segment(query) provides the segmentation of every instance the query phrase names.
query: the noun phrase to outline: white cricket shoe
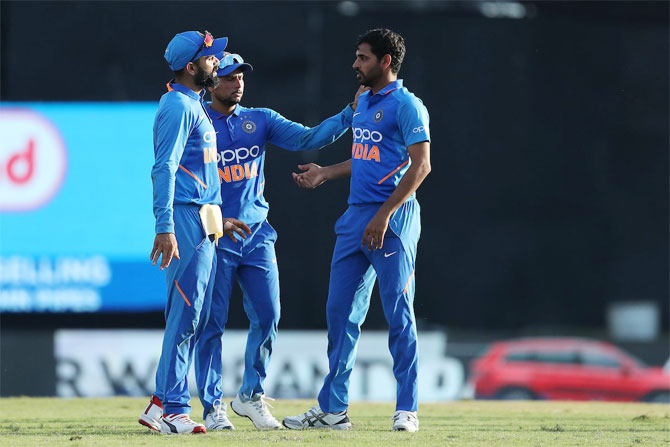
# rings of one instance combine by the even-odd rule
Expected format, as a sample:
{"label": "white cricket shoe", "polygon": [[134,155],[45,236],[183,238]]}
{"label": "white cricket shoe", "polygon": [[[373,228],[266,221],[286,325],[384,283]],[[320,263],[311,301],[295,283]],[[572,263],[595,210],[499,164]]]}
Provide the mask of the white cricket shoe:
{"label": "white cricket shoe", "polygon": [[226,409],[226,404],[217,398],[212,406],[207,415],[205,421],[205,426],[207,430],[215,431],[220,430],[234,430],[234,425],[228,420]]}
{"label": "white cricket shoe", "polygon": [[138,421],[140,424],[154,431],[159,432],[161,431],[161,419],[163,415],[163,407],[161,401],[154,395],[152,395],[152,398],[145,410],[141,415]]}
{"label": "white cricket shoe", "polygon": [[162,416],[161,423],[161,434],[180,434],[201,433],[203,434],[207,432],[206,427],[202,424],[197,423],[191,420],[189,414],[182,413],[178,414],[167,414]]}
{"label": "white cricket shoe", "polygon": [[303,429],[326,428],[344,430],[348,430],[352,428],[352,424],[350,421],[346,410],[337,413],[323,412],[318,405],[300,415],[287,417],[283,421],[283,425],[290,429],[302,430]]}
{"label": "white cricket shoe", "polygon": [[394,413],[393,418],[394,423],[393,426],[393,431],[400,431],[417,432],[419,429],[419,422],[417,412],[399,410]]}
{"label": "white cricket shoe", "polygon": [[282,429],[281,424],[272,415],[268,409],[271,405],[265,401],[267,400],[274,400],[261,394],[257,400],[249,400],[243,403],[238,394],[230,405],[233,411],[240,416],[249,418],[257,429]]}

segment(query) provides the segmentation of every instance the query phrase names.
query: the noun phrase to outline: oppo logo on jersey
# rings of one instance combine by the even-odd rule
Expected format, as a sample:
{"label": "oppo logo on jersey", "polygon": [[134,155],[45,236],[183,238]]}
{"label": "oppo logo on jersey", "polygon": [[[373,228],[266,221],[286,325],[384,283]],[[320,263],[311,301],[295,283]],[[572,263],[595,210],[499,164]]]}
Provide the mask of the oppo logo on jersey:
{"label": "oppo logo on jersey", "polygon": [[[250,148],[242,147],[235,149],[220,151],[216,156],[216,161],[221,162],[222,166],[219,170],[220,182],[226,181],[228,183],[252,178],[258,176],[258,169],[256,160],[245,162],[243,161],[250,157],[255,158],[259,156],[260,152],[260,148],[257,144]],[[228,166],[228,162],[234,162],[235,164]]]}
{"label": "oppo logo on jersey", "polygon": [[355,159],[380,161],[380,154],[379,147],[375,144],[370,144],[367,142],[378,143],[383,140],[382,134],[378,131],[370,131],[369,129],[357,128],[352,129],[354,140],[352,147],[352,158]]}
{"label": "oppo logo on jersey", "polygon": [[215,147],[207,147],[203,149],[204,153],[204,163],[217,162],[215,163],[221,162],[222,166],[226,166],[228,162],[234,162],[238,165],[248,158],[250,157],[255,158],[260,154],[260,150],[259,146],[255,145],[250,148],[243,147],[235,149],[221,151],[217,153]]}
{"label": "oppo logo on jersey", "polygon": [[375,143],[380,143],[383,139],[382,134],[378,131],[371,131],[368,129],[356,128],[352,129],[354,140],[355,142],[359,142],[364,143],[367,141],[371,141]]}
{"label": "oppo logo on jersey", "polygon": [[216,161],[221,162],[224,167],[229,162],[233,162],[233,161],[237,164],[239,164],[245,160],[250,157],[255,158],[260,154],[260,149],[258,145],[255,145],[250,148],[242,147],[235,149],[220,151],[217,155]]}

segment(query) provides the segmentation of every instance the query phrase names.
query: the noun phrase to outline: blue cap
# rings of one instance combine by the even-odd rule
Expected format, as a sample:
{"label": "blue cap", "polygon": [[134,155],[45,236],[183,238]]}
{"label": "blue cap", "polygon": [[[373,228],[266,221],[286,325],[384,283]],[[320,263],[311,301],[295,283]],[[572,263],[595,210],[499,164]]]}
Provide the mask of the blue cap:
{"label": "blue cap", "polygon": [[182,69],[190,62],[195,60],[203,56],[220,55],[224,50],[228,42],[228,37],[214,39],[210,33],[206,31],[204,34],[196,31],[187,31],[175,35],[168,45],[164,56],[170,67],[174,71]]}
{"label": "blue cap", "polygon": [[221,77],[226,76],[234,71],[242,66],[242,72],[250,71],[254,70],[253,69],[252,65],[244,62],[243,58],[238,54],[232,54],[224,51],[222,59],[220,58],[219,68],[217,71],[217,75]]}

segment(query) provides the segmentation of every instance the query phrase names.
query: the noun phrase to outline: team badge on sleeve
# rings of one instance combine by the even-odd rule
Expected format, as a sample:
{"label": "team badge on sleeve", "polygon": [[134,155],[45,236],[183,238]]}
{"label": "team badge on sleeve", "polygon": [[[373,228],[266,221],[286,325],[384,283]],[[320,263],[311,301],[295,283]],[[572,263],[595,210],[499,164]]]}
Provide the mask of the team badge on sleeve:
{"label": "team badge on sleeve", "polygon": [[382,120],[383,116],[383,110],[380,109],[375,113],[373,118],[374,122],[379,122]]}
{"label": "team badge on sleeve", "polygon": [[250,134],[255,132],[256,130],[256,125],[253,121],[249,120],[247,120],[242,123],[242,130],[246,133]]}

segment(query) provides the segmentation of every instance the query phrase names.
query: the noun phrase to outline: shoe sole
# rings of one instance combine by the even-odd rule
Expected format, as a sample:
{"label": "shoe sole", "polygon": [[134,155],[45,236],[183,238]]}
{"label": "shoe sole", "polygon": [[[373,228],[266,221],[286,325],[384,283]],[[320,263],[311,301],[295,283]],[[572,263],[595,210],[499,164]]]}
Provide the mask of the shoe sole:
{"label": "shoe sole", "polygon": [[234,426],[232,425],[228,426],[218,427],[207,427],[206,425],[206,429],[209,431],[216,431],[231,430],[235,430]]}
{"label": "shoe sole", "polygon": [[414,430],[412,430],[402,427],[404,428],[398,428],[394,427],[393,430],[394,431],[411,432],[417,432],[418,430],[418,428]]}
{"label": "shoe sole", "polygon": [[160,432],[160,425],[157,427],[151,424],[151,423],[140,418],[139,420],[138,418],[138,423],[153,431],[158,432]]}
{"label": "shoe sole", "polygon": [[196,427],[190,432],[185,432],[177,433],[170,431],[165,431],[161,429],[160,433],[162,434],[169,435],[179,435],[200,434],[206,434],[207,432],[206,428],[202,427]]}
{"label": "shoe sole", "polygon": [[269,427],[263,426],[259,427],[253,420],[250,416],[243,414],[239,413],[234,407],[233,404],[234,400],[230,402],[230,407],[236,415],[240,416],[241,417],[245,417],[249,419],[255,427],[256,429],[263,430],[278,430],[282,428],[280,427]]}
{"label": "shoe sole", "polygon": [[348,425],[346,424],[315,426],[308,426],[306,427],[302,425],[298,427],[294,427],[290,426],[284,421],[282,421],[283,426],[289,429],[294,430],[320,429],[341,430],[350,430],[353,428],[353,424],[349,423]]}

